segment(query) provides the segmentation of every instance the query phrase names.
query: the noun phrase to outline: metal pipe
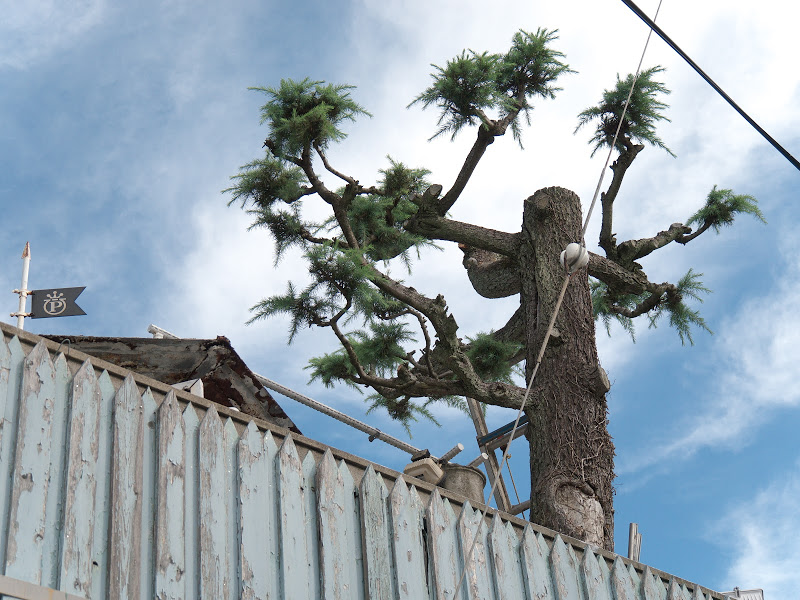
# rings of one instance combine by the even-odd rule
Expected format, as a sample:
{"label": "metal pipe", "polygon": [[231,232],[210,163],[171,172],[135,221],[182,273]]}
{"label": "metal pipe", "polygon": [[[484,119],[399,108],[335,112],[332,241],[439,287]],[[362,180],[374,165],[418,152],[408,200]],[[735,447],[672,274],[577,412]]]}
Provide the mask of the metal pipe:
{"label": "metal pipe", "polygon": [[511,506],[509,510],[509,514],[515,515],[523,512],[529,509],[531,504],[530,500],[526,500],[519,504]]}
{"label": "metal pipe", "polygon": [[466,465],[472,467],[477,467],[487,461],[489,457],[487,453],[482,452],[479,456]]}
{"label": "metal pipe", "polygon": [[446,453],[439,459],[440,463],[448,462],[462,451],[464,450],[463,444],[459,443]]}
{"label": "metal pipe", "polygon": [[[255,377],[266,387],[340,421],[369,435],[371,441],[378,439],[399,449],[411,455],[421,452],[421,450],[412,446],[377,429],[353,418],[337,410],[286,387],[258,374],[254,373]],[[441,460],[432,456],[436,461]]]}
{"label": "metal pipe", "polygon": [[22,254],[23,264],[21,284],[20,289],[12,291],[19,294],[19,298],[18,311],[10,316],[17,316],[17,328],[24,329],[24,318],[29,315],[26,311],[27,297],[30,291],[27,289],[30,260],[30,246],[28,241]]}

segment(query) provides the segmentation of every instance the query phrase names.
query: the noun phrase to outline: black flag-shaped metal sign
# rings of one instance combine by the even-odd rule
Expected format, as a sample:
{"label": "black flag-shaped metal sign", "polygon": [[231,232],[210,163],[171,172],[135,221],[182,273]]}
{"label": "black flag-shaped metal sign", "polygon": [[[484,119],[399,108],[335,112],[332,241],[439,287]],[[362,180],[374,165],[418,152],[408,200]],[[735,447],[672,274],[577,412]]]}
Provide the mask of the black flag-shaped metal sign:
{"label": "black flag-shaped metal sign", "polygon": [[30,318],[43,318],[73,316],[82,315],[86,314],[76,303],[77,298],[86,287],[75,287],[69,288],[34,290],[30,293],[32,297]]}

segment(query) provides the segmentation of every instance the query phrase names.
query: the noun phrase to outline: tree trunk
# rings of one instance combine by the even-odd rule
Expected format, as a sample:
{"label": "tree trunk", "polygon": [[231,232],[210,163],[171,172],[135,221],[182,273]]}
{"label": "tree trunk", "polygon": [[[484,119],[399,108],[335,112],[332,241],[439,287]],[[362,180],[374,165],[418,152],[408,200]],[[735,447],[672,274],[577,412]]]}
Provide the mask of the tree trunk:
{"label": "tree trunk", "polygon": [[[614,447],[607,429],[606,386],[597,384],[602,372],[598,362],[592,306],[587,274],[584,269],[572,277],[555,325],[558,335],[551,339],[524,410],[530,421],[527,435],[530,445],[531,485],[531,520],[596,546],[613,551],[613,465]],[[540,190],[525,201],[523,220],[523,239],[519,259],[521,282],[521,303],[526,322],[527,339],[526,376],[530,377],[565,276],[559,261],[559,253],[571,242],[580,242],[581,222],[581,206],[579,197],[569,190],[555,187]]]}

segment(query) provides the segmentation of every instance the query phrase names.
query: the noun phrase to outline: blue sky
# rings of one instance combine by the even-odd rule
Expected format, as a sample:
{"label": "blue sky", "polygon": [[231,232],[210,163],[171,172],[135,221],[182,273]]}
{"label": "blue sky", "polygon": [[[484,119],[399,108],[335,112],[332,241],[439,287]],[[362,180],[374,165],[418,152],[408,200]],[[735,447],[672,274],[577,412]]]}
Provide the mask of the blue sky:
{"label": "blue sky", "polygon": [[[142,2],[119,5],[92,0],[64,5],[35,0],[6,7],[0,29],[0,196],[4,213],[0,248],[0,289],[18,287],[23,244],[32,242],[31,287],[87,285],[79,302],[89,316],[26,322],[26,329],[36,333],[145,336],[149,322],[186,337],[227,336],[252,369],[401,437],[403,431],[383,414],[363,415],[364,401],[350,389],[307,385],[306,360],[333,344],[326,332],[305,332],[287,349],[286,323],[277,319],[247,327],[248,308],[262,297],[284,290],[287,279],[303,280],[303,265],[292,255],[274,269],[272,243],[264,231],[247,232],[248,218],[220,193],[239,166],[259,156],[266,131],[258,122],[262,96],[246,87],[275,85],[283,78],[311,78],[358,85],[353,97],[374,115],[349,127],[349,138],[331,154],[339,169],[367,182],[386,164],[385,155],[432,170],[431,179],[448,186],[474,135],[430,142],[436,115],[404,107],[429,83],[430,63],[442,64],[464,48],[502,52],[517,29],[559,28],[558,45],[578,74],[564,77],[558,99],[539,103],[521,150],[509,139],[493,144],[453,216],[507,231],[519,230],[522,200],[541,187],[560,185],[576,191],[588,204],[602,165],[602,157],[591,158],[586,131],[573,136],[577,113],[596,102],[615,77],[635,70],[647,29],[618,0],[501,2],[295,2]],[[643,534],[642,561],[714,589],[763,587],[768,598],[796,597],[793,578],[800,560],[797,498],[800,491],[800,393],[794,383],[800,358],[800,272],[797,195],[800,175],[658,39],[653,38],[644,65],[665,65],[670,119],[658,132],[678,158],[647,148],[629,174],[617,203],[617,238],[645,237],[689,217],[714,184],[758,197],[769,225],[746,219],[717,236],[708,233],[686,247],[666,248],[643,261],[652,280],[676,280],[692,266],[714,291],[701,307],[714,336],[697,332],[695,347],[682,347],[675,332],[639,323],[636,345],[620,331],[597,333],[601,359],[611,378],[610,427],[617,447],[617,551],[625,554],[628,522],[637,521]],[[664,0],[658,23],[742,106],[796,156],[800,155],[800,80],[792,60],[800,54],[797,37],[778,0],[760,2]],[[513,301],[484,301],[470,292],[458,250],[448,247],[411,278],[418,290],[443,291],[465,334],[500,326],[514,309]],[[306,435],[400,470],[408,457],[285,399],[279,400]],[[420,423],[411,442],[439,454],[462,441],[468,461],[478,454],[470,421],[462,414],[441,408],[442,429]],[[527,445],[519,440],[512,446],[512,471],[523,498],[528,492]],[[489,410],[490,427],[513,419],[512,412]],[[600,223],[594,218],[586,242],[595,244]],[[639,5],[652,16],[658,3],[642,0]],[[6,315],[17,307],[8,291]]]}

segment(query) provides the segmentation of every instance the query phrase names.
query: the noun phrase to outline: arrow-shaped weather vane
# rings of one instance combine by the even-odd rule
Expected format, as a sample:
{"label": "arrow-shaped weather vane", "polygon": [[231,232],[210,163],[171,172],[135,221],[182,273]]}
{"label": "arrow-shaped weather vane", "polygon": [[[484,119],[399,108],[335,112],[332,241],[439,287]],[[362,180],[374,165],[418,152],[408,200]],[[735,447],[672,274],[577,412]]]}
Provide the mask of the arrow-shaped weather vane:
{"label": "arrow-shaped weather vane", "polygon": [[[29,265],[31,256],[29,243],[27,242],[22,256],[23,262],[23,268],[21,288],[12,291],[20,296],[18,312],[10,314],[17,317],[17,327],[23,330],[25,317],[36,318],[46,318],[85,315],[86,314],[76,302],[77,297],[82,293],[85,287],[58,288],[50,288],[38,290],[27,290]],[[31,307],[31,312],[25,312],[27,296],[32,296]]]}

